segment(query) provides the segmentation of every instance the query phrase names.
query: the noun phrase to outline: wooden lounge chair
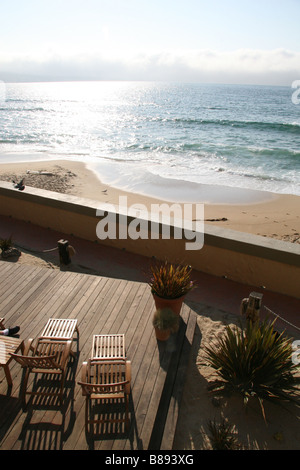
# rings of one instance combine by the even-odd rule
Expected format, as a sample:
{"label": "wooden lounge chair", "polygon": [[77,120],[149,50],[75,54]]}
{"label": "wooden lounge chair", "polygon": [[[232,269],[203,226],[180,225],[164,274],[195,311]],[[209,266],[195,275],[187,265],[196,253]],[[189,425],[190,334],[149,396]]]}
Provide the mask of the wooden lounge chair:
{"label": "wooden lounge chair", "polygon": [[[26,395],[59,396],[62,405],[63,399],[63,394],[66,371],[71,351],[71,347],[72,341],[49,340],[41,338],[38,338],[35,346],[33,346],[33,339],[29,339],[25,344],[23,355],[12,353],[11,355],[25,370],[22,398],[24,403],[26,402]],[[44,389],[40,391],[27,391],[28,378],[30,373],[37,374],[52,374],[61,376],[59,392],[48,392]]]}
{"label": "wooden lounge chair", "polygon": [[[85,418],[85,422],[86,432],[89,433],[89,425],[99,423],[119,423],[124,422],[128,430],[129,420],[129,402],[131,375],[131,362],[127,360],[117,361],[113,361],[93,360],[89,359],[88,361],[83,363],[81,376],[82,380],[78,382],[82,389],[82,394],[86,397]],[[110,415],[107,408],[105,414],[108,418],[90,419],[90,408],[92,400],[99,400],[104,401],[107,407],[115,401],[123,402],[125,406],[125,418],[115,418],[113,413]]]}

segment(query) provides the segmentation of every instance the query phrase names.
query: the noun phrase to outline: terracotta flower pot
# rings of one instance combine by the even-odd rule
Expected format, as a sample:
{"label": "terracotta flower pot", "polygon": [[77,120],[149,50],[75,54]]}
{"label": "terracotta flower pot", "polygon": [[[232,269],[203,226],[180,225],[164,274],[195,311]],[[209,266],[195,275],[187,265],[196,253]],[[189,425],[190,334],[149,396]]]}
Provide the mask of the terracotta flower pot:
{"label": "terracotta flower pot", "polygon": [[184,300],[185,296],[180,297],[175,299],[168,299],[162,298],[153,293],[154,302],[155,302],[156,309],[171,308],[174,312],[175,314],[180,315],[182,304]]}
{"label": "terracotta flower pot", "polygon": [[155,327],[154,329],[155,329],[156,338],[161,341],[167,341],[170,336],[170,330],[161,330]]}

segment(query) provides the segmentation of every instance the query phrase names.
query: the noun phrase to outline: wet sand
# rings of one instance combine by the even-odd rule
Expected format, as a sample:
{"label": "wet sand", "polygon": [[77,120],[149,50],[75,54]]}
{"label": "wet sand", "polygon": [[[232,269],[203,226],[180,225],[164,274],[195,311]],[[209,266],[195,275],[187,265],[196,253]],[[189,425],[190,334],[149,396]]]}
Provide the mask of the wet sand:
{"label": "wet sand", "polygon": [[[283,240],[294,243],[300,243],[300,197],[292,195],[279,195],[267,192],[239,190],[223,187],[203,185],[198,195],[193,187],[193,203],[189,200],[188,205],[193,204],[193,220],[197,219],[195,208],[197,204],[204,203],[204,217],[205,223],[235,230]],[[78,196],[118,206],[122,196],[129,208],[135,205],[143,205],[149,212],[155,204],[167,203],[177,204],[176,184],[180,186],[180,182],[174,184],[174,189],[170,188],[170,200],[166,201],[148,195],[129,192],[109,186],[103,183],[95,172],[88,168],[84,163],[73,161],[57,160],[22,163],[6,163],[0,164],[0,180],[11,181],[13,187],[13,180],[19,182],[21,178],[25,178],[25,185]],[[229,199],[236,201],[228,203],[221,203]],[[219,202],[206,202],[206,199]],[[186,214],[182,208],[182,214]]]}

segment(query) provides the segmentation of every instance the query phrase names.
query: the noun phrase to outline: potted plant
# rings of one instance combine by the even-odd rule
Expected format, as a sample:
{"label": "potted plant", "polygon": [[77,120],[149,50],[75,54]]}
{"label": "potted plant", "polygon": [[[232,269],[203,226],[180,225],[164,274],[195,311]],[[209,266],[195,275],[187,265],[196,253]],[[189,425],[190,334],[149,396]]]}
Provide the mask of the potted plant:
{"label": "potted plant", "polygon": [[176,265],[167,261],[163,263],[157,263],[152,265],[150,269],[152,274],[151,280],[149,283],[155,303],[156,309],[168,307],[172,309],[175,313],[179,315],[184,298],[187,293],[195,287],[195,282],[191,280],[191,273],[192,269],[191,266],[185,265]]}
{"label": "potted plant", "polygon": [[179,327],[179,316],[175,314],[173,310],[169,308],[165,308],[161,309],[157,309],[153,317],[153,324],[155,331],[157,339],[161,341],[166,341],[169,337],[169,336],[177,331]]}
{"label": "potted plant", "polygon": [[20,256],[21,252],[14,247],[13,248],[12,236],[8,237],[10,238],[4,239],[0,239],[0,245],[2,258],[7,258],[13,256]]}

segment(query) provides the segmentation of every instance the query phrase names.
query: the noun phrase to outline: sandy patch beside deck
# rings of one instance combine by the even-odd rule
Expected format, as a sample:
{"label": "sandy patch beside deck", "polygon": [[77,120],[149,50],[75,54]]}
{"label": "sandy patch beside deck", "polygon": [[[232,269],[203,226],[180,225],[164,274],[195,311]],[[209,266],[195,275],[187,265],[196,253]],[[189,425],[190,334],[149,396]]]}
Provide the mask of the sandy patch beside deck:
{"label": "sandy patch beside deck", "polygon": [[[115,205],[119,204],[120,196],[127,197],[128,207],[137,204],[142,204],[150,211],[152,204],[158,204],[165,202],[148,196],[123,191],[109,186],[102,183],[93,171],[89,170],[82,162],[63,161],[46,161],[23,163],[0,164],[0,179],[13,182],[25,178],[25,191],[26,185],[63,193],[70,194]],[[295,243],[300,243],[300,197],[291,195],[277,195],[266,192],[266,200],[258,203],[240,204],[205,204],[204,209],[205,223],[235,230],[283,240]],[[203,202],[198,199],[194,204]]]}
{"label": "sandy patch beside deck", "polygon": [[174,443],[174,449],[197,450],[212,450],[208,425],[209,420],[214,420],[219,425],[224,418],[233,428],[233,433],[241,450],[300,450],[300,418],[299,409],[292,403],[281,405],[264,402],[264,407],[266,414],[266,423],[263,418],[262,412],[257,400],[253,400],[246,409],[240,396],[233,396],[229,397],[223,396],[217,398],[209,391],[208,386],[216,377],[215,371],[209,366],[205,357],[205,346],[211,346],[216,339],[224,334],[226,326],[234,327],[239,324],[239,318],[224,311],[213,308],[205,308],[198,317],[187,376],[181,404]]}

